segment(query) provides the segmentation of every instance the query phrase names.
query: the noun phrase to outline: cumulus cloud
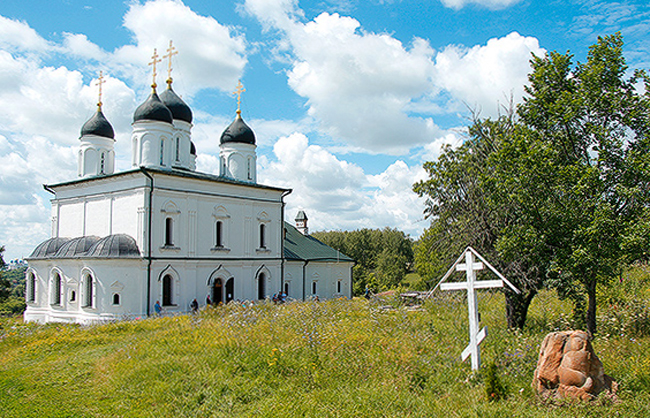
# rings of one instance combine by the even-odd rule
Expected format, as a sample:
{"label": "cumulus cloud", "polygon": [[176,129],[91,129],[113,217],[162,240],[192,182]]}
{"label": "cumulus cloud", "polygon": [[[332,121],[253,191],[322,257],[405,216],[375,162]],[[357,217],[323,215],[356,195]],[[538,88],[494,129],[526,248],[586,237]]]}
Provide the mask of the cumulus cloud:
{"label": "cumulus cloud", "polygon": [[45,52],[51,45],[44,39],[25,22],[21,22],[0,16],[0,48],[7,51],[14,51],[19,50],[25,52]]}
{"label": "cumulus cloud", "polygon": [[536,39],[512,33],[504,37],[491,39],[487,44],[470,47],[452,45],[438,52],[434,51],[426,40],[416,38],[407,46],[391,35],[364,32],[359,21],[350,17],[324,13],[303,24],[298,18],[301,14],[295,1],[283,0],[272,1],[246,0],[245,9],[265,25],[274,28],[285,34],[278,46],[287,50],[291,57],[291,68],[288,72],[288,85],[297,93],[307,99],[308,112],[319,124],[320,131],[346,144],[350,150],[375,153],[402,154],[446,136],[433,120],[433,114],[467,113],[469,109],[479,111],[481,116],[496,116],[503,107],[521,100],[532,54],[544,54]]}
{"label": "cumulus cloud", "polygon": [[520,2],[522,0],[441,0],[444,6],[458,10],[464,7],[469,4],[473,4],[485,7],[492,10],[501,9],[508,7]]}
{"label": "cumulus cloud", "polygon": [[[230,91],[241,76],[247,62],[246,53],[246,42],[244,36],[236,34],[233,28],[222,25],[214,18],[199,15],[179,1],[173,0],[155,0],[143,4],[133,3],[124,18],[124,26],[133,33],[135,45],[126,45],[115,51],[115,58],[121,65],[130,64],[134,66],[130,71],[141,73],[141,81],[145,80],[146,73],[143,69],[149,61],[155,47],[159,55],[163,57],[171,39],[179,53],[175,57],[174,72],[172,76],[182,83],[184,94],[190,94],[203,88],[217,88]],[[158,85],[162,85],[166,75],[163,66],[159,73]]]}
{"label": "cumulus cloud", "polygon": [[387,226],[396,227],[415,236],[419,235],[425,225],[421,222],[423,202],[411,191],[412,184],[425,176],[424,170],[419,167],[410,167],[402,161],[398,161],[388,167],[384,172],[377,175],[368,175],[358,166],[342,160],[320,146],[310,144],[305,134],[295,133],[278,140],[274,147],[274,159],[270,160],[263,158],[260,162],[260,182],[294,189],[287,198],[286,216],[289,221],[301,209],[308,213],[311,230],[336,229],[380,228]]}
{"label": "cumulus cloud", "polygon": [[539,46],[538,39],[531,37],[526,37],[514,32],[504,37],[490,39],[486,45],[479,45],[469,48],[458,46],[449,46],[435,56],[435,83],[439,88],[449,92],[456,105],[452,106],[458,108],[460,103],[480,112],[482,116],[496,116],[503,107],[508,105],[511,97],[515,104],[521,101],[530,68],[531,54],[542,56],[546,51]]}

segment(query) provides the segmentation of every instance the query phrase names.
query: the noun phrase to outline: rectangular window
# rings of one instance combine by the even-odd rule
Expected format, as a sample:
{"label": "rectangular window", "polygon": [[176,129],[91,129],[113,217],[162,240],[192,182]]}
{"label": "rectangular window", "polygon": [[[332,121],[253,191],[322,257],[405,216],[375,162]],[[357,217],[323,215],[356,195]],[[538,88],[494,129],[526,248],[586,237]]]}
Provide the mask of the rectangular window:
{"label": "rectangular window", "polygon": [[317,282],[312,282],[312,294],[315,295],[317,294]]}
{"label": "rectangular window", "polygon": [[266,233],[265,229],[266,229],[264,224],[261,224],[260,227],[260,237],[259,235],[260,243],[260,248],[264,249],[265,247],[266,249],[265,231]]}
{"label": "rectangular window", "polygon": [[167,219],[166,217],[165,228],[165,246],[173,246],[173,219],[169,217]]}
{"label": "rectangular window", "polygon": [[222,241],[223,233],[223,224],[221,221],[217,221],[216,224],[216,247],[222,247],[223,245],[223,239]]}

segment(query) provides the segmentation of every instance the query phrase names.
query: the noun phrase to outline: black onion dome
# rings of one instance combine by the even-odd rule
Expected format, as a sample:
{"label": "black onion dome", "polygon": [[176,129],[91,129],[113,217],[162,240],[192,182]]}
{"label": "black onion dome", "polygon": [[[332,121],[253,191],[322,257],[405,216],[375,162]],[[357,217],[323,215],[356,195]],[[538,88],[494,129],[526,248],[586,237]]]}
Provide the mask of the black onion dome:
{"label": "black onion dome", "polygon": [[100,240],[100,238],[96,236],[83,236],[81,237],[73,238],[61,246],[54,256],[56,258],[73,258],[77,257],[84,256],[92,246]]}
{"label": "black onion dome", "polygon": [[88,135],[94,135],[114,139],[114,131],[111,125],[105,117],[99,108],[96,113],[84,124],[81,130],[81,137]]}
{"label": "black onion dome", "polygon": [[190,142],[190,154],[195,156],[197,155],[196,151],[196,147],[194,143],[191,140]]}
{"label": "black onion dome", "polygon": [[169,84],[168,87],[165,91],[161,93],[160,98],[163,103],[172,113],[173,119],[177,120],[181,120],[186,122],[191,123],[193,118],[192,112],[190,108],[173,90]]}
{"label": "black onion dome", "polygon": [[36,247],[32,253],[29,258],[50,258],[55,255],[60,248],[67,242],[71,239],[67,238],[55,237],[47,240],[43,242]]}
{"label": "black onion dome", "polygon": [[252,130],[243,120],[239,114],[231,124],[222,134],[220,141],[221,144],[228,143],[243,143],[255,145],[255,136]]}
{"label": "black onion dome", "polygon": [[153,91],[149,98],[137,108],[134,114],[134,122],[145,120],[159,121],[172,123],[173,117],[171,112],[160,99],[156,92]]}
{"label": "black onion dome", "polygon": [[140,257],[140,252],[137,246],[135,239],[128,235],[124,234],[117,234],[113,235],[110,235],[99,240],[88,250],[87,257],[106,258],[127,258]]}

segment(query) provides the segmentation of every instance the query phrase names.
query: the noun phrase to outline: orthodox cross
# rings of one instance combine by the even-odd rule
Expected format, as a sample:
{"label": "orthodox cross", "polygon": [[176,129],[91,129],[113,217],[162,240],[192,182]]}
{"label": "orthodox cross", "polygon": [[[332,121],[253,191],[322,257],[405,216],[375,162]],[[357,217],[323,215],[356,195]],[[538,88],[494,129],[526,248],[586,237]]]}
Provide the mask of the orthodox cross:
{"label": "orthodox cross", "polygon": [[243,88],[243,86],[240,79],[238,83],[236,91],[233,92],[234,95],[237,95],[237,114],[240,115],[241,113],[241,107],[240,109],[241,101],[241,94],[247,90]]}
{"label": "orthodox cross", "polygon": [[[518,294],[519,290],[511,283],[477,252],[469,246],[460,257],[459,257],[434,289],[430,293],[438,287],[442,290],[467,290],[467,294],[470,342],[461,355],[462,361],[466,361],[467,357],[471,356],[471,364],[472,370],[478,370],[480,366],[480,350],[479,345],[487,335],[487,326],[479,331],[479,323],[478,302],[476,296],[476,289],[494,288],[503,287],[505,283]],[[476,280],[476,273],[484,268],[486,264],[490,270],[498,276],[499,280]],[[466,281],[462,282],[442,283],[455,271],[466,271]],[[466,263],[460,264],[464,257]],[[475,256],[480,260],[477,263]]]}
{"label": "orthodox cross", "polygon": [[97,106],[98,104],[98,110],[101,111],[102,103],[102,85],[106,82],[103,77],[103,73],[100,69],[100,73],[96,84],[99,88],[98,93],[98,101]]}
{"label": "orthodox cross", "polygon": [[162,61],[162,60],[157,58],[159,58],[157,51],[154,47],[154,52],[152,56],[152,61],[147,65],[152,65],[153,67],[153,72],[152,76],[153,78],[152,87],[154,90],[157,86],[156,81],[157,72],[156,71],[156,64]]}
{"label": "orthodox cross", "polygon": [[172,56],[178,54],[178,52],[174,47],[171,39],[169,43],[169,47],[167,50],[167,54],[162,57],[163,59],[168,58],[168,77],[166,81],[168,85],[172,83],[171,71],[172,73]]}

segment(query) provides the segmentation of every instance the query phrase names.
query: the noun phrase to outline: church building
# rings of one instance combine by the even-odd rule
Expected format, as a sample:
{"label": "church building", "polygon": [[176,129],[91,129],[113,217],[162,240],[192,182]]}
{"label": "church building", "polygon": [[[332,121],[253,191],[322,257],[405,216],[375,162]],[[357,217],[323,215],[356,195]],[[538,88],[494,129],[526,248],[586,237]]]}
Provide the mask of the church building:
{"label": "church building", "polygon": [[[37,246],[28,259],[29,267],[26,272],[26,321],[91,323],[150,316],[158,301],[165,313],[181,313],[189,310],[189,305],[195,298],[201,303],[226,303],[236,300],[260,300],[282,291],[293,299],[351,297],[353,260],[308,235],[307,215],[300,210],[294,226],[285,221],[285,198],[292,190],[257,183],[255,134],[241,117],[240,104],[242,85],[238,85],[238,107],[234,121],[221,134],[219,145],[220,165],[219,176],[196,171],[197,150],[191,138],[193,111],[172,89],[172,77],[168,77],[166,90],[158,96],[155,84],[157,55],[154,51],[152,93],[134,112],[131,137],[132,169],[115,173],[114,130],[102,112],[101,85],[103,78],[99,79],[100,97],[97,112],[82,126],[78,159],[78,179],[44,186],[52,195],[52,237]],[[165,57],[170,59],[174,53],[171,44]]]}

